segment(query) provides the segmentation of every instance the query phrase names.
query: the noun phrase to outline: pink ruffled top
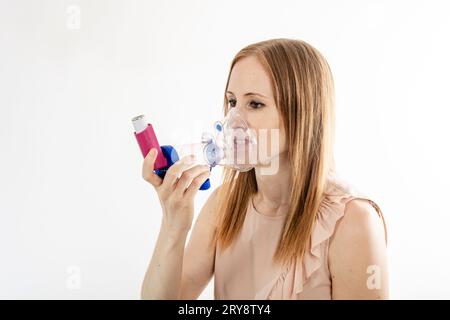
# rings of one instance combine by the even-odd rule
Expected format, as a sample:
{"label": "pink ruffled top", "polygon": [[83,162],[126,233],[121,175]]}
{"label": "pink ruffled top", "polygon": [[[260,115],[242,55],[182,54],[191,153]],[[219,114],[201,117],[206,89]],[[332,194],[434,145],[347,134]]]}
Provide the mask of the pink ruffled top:
{"label": "pink ruffled top", "polygon": [[268,216],[258,212],[254,207],[252,201],[249,201],[247,212],[243,227],[239,235],[232,245],[224,251],[216,248],[214,279],[214,293],[215,299],[331,299],[331,278],[328,266],[328,252],[329,242],[334,232],[337,222],[343,217],[346,203],[351,200],[357,198],[368,201],[376,210],[384,223],[383,214],[375,202],[363,196],[349,185],[334,176],[328,178],[324,199],[322,200],[311,236],[309,248],[302,259],[298,259],[290,265],[284,268],[272,261],[285,219],[287,214],[275,216]]}

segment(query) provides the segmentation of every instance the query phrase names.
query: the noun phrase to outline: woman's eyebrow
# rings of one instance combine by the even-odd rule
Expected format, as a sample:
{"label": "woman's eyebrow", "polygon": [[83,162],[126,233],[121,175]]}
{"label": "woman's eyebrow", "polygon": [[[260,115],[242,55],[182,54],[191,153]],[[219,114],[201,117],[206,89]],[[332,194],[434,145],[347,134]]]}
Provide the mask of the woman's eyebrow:
{"label": "woman's eyebrow", "polygon": [[[268,97],[258,93],[250,92],[248,92],[243,95],[245,96],[250,96],[254,95],[259,96],[266,98],[268,98]],[[235,95],[234,94],[234,93],[230,91],[225,92],[228,93]]]}

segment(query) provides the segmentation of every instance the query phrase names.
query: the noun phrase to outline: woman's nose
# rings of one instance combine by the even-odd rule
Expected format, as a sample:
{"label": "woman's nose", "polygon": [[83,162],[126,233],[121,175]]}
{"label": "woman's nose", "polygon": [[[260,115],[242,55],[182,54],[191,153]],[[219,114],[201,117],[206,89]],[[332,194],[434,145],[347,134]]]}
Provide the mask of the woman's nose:
{"label": "woman's nose", "polygon": [[244,130],[246,130],[250,128],[249,124],[247,120],[247,115],[245,111],[243,112],[237,108],[233,108],[232,111],[230,115],[230,126],[235,129],[240,128]]}
{"label": "woman's nose", "polygon": [[238,116],[246,122],[248,123],[248,112],[245,108],[245,106],[241,105],[242,106],[237,106],[234,108]]}

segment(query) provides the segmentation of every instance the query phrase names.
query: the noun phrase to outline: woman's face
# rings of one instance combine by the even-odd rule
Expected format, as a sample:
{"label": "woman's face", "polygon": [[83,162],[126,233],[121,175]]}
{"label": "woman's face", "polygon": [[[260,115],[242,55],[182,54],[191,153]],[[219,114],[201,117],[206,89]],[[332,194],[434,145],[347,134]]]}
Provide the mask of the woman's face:
{"label": "woman's face", "polygon": [[276,105],[271,83],[270,77],[262,65],[256,57],[252,56],[241,59],[237,62],[232,69],[226,94],[228,105],[228,109],[235,108],[247,123],[248,127],[255,133],[257,142],[258,155],[257,166],[270,164],[272,159],[286,151],[285,134],[282,118]]}

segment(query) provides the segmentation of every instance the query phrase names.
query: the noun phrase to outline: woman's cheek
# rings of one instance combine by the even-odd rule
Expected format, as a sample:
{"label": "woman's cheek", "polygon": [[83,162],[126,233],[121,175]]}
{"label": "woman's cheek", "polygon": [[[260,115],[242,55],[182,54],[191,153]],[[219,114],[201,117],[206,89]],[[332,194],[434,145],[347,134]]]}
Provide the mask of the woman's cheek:
{"label": "woman's cheek", "polygon": [[258,129],[256,139],[257,139],[258,159],[258,163],[264,164],[268,162],[272,158],[278,154],[279,145],[278,136],[278,129]]}

